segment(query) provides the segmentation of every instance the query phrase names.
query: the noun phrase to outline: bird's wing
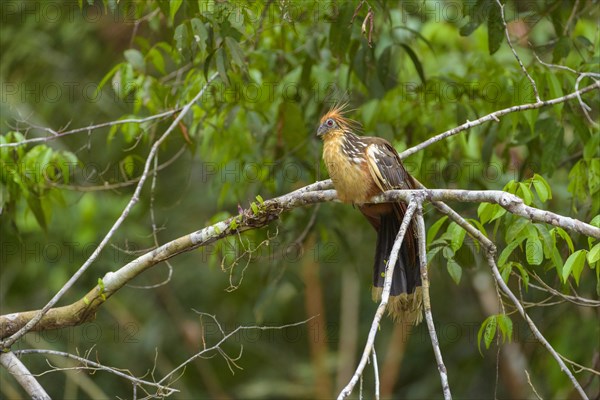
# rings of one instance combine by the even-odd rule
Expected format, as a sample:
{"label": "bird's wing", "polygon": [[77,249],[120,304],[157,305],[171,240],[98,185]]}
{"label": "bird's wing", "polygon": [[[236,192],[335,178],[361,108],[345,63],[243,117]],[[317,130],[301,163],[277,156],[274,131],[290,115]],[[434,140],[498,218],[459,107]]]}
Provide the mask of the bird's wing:
{"label": "bird's wing", "polygon": [[[373,180],[381,191],[396,189],[415,189],[416,185],[411,175],[405,169],[397,152],[389,142],[379,138],[371,138],[370,143],[366,150],[368,168]],[[406,243],[408,254],[411,260],[417,260],[417,252],[416,231],[415,226],[412,222],[409,226]],[[399,221],[402,221],[408,205],[403,202],[398,202],[393,205],[394,211]]]}
{"label": "bird's wing", "polygon": [[369,171],[373,179],[381,191],[396,189],[413,189],[415,186],[411,176],[407,173],[396,150],[386,141],[380,140],[371,142],[367,148],[366,152]]}

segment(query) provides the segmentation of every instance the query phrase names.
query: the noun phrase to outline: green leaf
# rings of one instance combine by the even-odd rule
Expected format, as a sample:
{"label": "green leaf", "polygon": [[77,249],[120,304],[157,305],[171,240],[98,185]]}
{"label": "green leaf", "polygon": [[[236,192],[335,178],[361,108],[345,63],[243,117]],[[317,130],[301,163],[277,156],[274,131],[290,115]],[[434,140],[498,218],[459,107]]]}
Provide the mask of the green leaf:
{"label": "green leaf", "polygon": [[590,194],[594,195],[600,188],[600,158],[594,158],[588,162],[588,182]]}
{"label": "green leaf", "polygon": [[554,48],[553,55],[553,63],[560,63],[561,60],[569,55],[571,47],[570,38],[566,36],[561,36],[558,40]]}
{"label": "green leaf", "polygon": [[590,266],[597,261],[600,260],[600,243],[598,243],[588,252],[587,257],[587,259]]}
{"label": "green leaf", "polygon": [[447,269],[449,274],[456,284],[459,284],[461,279],[462,273],[462,269],[458,263],[453,259],[449,259],[447,262]]}
{"label": "green leaf", "polygon": [[541,176],[536,173],[532,178],[532,182],[541,201],[544,202],[547,200],[552,198],[551,189],[549,185],[545,179]]}
{"label": "green leaf", "polygon": [[144,73],[145,69],[145,64],[144,57],[140,51],[135,49],[129,49],[124,52],[125,58],[133,68]]}
{"label": "green leaf", "polygon": [[161,52],[156,48],[151,48],[148,52],[146,56],[154,66],[161,74],[165,74],[165,67],[164,58]]}
{"label": "green leaf", "polygon": [[587,251],[582,249],[575,252],[569,256],[564,265],[562,273],[562,280],[566,283],[570,274],[572,273],[577,285],[579,285],[579,278],[584,266]]}
{"label": "green leaf", "polygon": [[481,355],[482,353],[480,345],[483,337],[486,347],[488,350],[494,337],[496,332],[497,320],[497,315],[491,315],[483,321],[478,332],[478,348]]}
{"label": "green leaf", "polygon": [[533,199],[533,195],[531,191],[527,185],[521,182],[519,184],[519,190],[523,199],[523,200],[526,205],[530,205],[532,203]]}
{"label": "green leaf", "polygon": [[219,48],[216,53],[216,65],[218,73],[222,81],[227,85],[229,85],[229,79],[226,70],[226,54],[223,48]]}
{"label": "green leaf", "polygon": [[545,225],[537,223],[533,225],[537,230],[539,234],[542,238],[544,250],[544,258],[550,258],[551,256],[552,250],[555,246],[555,242],[552,238],[549,231]]}
{"label": "green leaf", "polygon": [[462,246],[466,232],[464,229],[454,222],[452,222],[449,226],[446,231],[450,239],[450,245],[454,252],[458,251]]}
{"label": "green leaf", "polygon": [[31,193],[26,194],[26,200],[30,210],[31,210],[37,222],[41,228],[45,231],[47,231],[47,225],[46,216],[42,207],[40,199],[37,194]]}
{"label": "green leaf", "polygon": [[238,43],[234,39],[230,37],[225,37],[225,41],[233,62],[241,68],[246,69],[247,64],[246,64],[243,52]]}
{"label": "green leaf", "polygon": [[183,0],[170,0],[169,5],[170,5],[169,14],[170,22],[173,23],[174,21],[175,16],[177,12],[181,6],[183,2]]}
{"label": "green leaf", "polygon": [[427,232],[427,242],[428,246],[430,245],[432,241],[436,236],[440,229],[444,223],[448,218],[447,216],[442,216],[444,217],[439,218],[429,229]]}
{"label": "green leaf", "polygon": [[259,203],[259,204],[263,205],[264,203],[264,198],[263,200],[262,196],[258,195],[255,197],[256,199]]}
{"label": "green leaf", "polygon": [[522,237],[508,244],[502,251],[498,259],[498,266],[501,266],[505,264],[509,256],[511,255],[515,248],[519,246],[521,242],[526,238]]}
{"label": "green leaf", "polygon": [[591,225],[600,228],[600,214],[598,215],[597,215],[588,223]]}
{"label": "green leaf", "polygon": [[504,314],[498,314],[497,317],[498,327],[502,334],[502,338],[503,344],[508,339],[509,343],[512,339],[513,327],[512,321],[508,315]]}
{"label": "green leaf", "polygon": [[530,278],[528,273],[526,270],[520,263],[516,262],[511,262],[511,268],[516,267],[519,271],[522,280],[525,286],[525,288],[527,291]]}
{"label": "green leaf", "polygon": [[502,278],[505,283],[508,283],[510,276],[511,271],[512,273],[512,263],[507,263],[500,267],[499,268],[501,275]]}
{"label": "green leaf", "polygon": [[533,265],[540,265],[542,262],[544,257],[542,243],[537,235],[537,231],[536,234],[530,235],[528,236],[526,244],[526,257],[528,264]]}
{"label": "green leaf", "polygon": [[254,214],[254,215],[258,215],[259,213],[259,209],[256,203],[254,202],[253,201],[250,205],[251,208]]}
{"label": "green leaf", "polygon": [[555,267],[559,276],[561,276],[564,266],[564,264],[561,256],[557,248],[553,247],[551,254],[551,257],[552,263]]}
{"label": "green leaf", "polygon": [[405,50],[411,59],[420,78],[422,83],[426,85],[426,80],[423,68],[421,63],[417,55],[409,46],[405,44],[401,44],[401,45]]}
{"label": "green leaf", "polygon": [[506,210],[497,204],[487,203],[481,203],[478,208],[478,215],[482,224],[489,223],[505,214]]}
{"label": "green leaf", "polygon": [[530,224],[530,221],[524,218],[517,218],[515,222],[514,222],[508,226],[506,231],[505,238],[506,242],[508,243],[512,242],[527,225]]}
{"label": "green leaf", "polygon": [[487,23],[488,29],[488,46],[489,54],[492,55],[499,49],[504,39],[505,35],[505,30],[501,15],[500,6],[494,2],[492,2],[490,11],[488,17]]}
{"label": "green leaf", "polygon": [[575,252],[574,251],[574,246],[572,240],[566,231],[560,227],[556,227],[551,230],[551,233],[555,234],[554,233],[554,232],[558,233],[560,237],[562,237],[566,242],[571,253]]}
{"label": "green leaf", "polygon": [[[549,90],[550,97],[554,98],[563,97],[563,91],[560,82],[558,81],[557,74],[551,73],[547,73],[545,74]],[[564,107],[564,103],[560,102],[562,103],[555,104],[553,107],[556,113],[560,115],[560,113]]]}
{"label": "green leaf", "polygon": [[496,334],[497,322],[497,317],[493,315],[493,318],[491,318],[486,326],[484,334],[484,340],[486,348],[488,350]]}
{"label": "green leaf", "polygon": [[134,158],[132,155],[128,155],[123,159],[122,163],[123,169],[129,178],[133,177],[134,170],[135,164]]}

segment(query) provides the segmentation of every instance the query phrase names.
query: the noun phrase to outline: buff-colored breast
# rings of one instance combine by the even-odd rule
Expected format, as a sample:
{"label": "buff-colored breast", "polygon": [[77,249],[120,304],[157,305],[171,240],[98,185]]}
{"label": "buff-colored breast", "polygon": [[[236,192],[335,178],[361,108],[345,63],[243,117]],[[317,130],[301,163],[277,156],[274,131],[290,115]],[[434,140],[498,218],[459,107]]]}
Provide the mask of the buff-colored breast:
{"label": "buff-colored breast", "polygon": [[360,204],[367,202],[376,192],[376,188],[371,187],[368,183],[372,182],[367,163],[365,161],[358,163],[352,161],[342,152],[342,147],[343,135],[332,135],[324,140],[323,157],[326,167],[338,194],[338,198],[343,202],[349,203]]}

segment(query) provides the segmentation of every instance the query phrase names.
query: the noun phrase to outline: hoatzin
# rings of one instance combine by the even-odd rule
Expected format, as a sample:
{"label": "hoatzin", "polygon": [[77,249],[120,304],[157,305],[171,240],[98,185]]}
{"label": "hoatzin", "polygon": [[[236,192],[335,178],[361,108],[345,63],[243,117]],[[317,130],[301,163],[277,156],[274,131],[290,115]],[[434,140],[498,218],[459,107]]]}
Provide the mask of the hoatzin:
{"label": "hoatzin", "polygon": [[[387,263],[394,242],[407,207],[404,202],[373,204],[369,204],[370,198],[387,190],[396,189],[412,189],[416,186],[412,177],[406,171],[397,152],[389,142],[382,138],[359,136],[353,133],[361,128],[358,123],[343,116],[344,106],[335,106],[322,117],[317,134],[323,141],[323,158],[340,200],[357,206],[377,232],[377,241],[373,271],[373,300],[379,300],[383,288]],[[415,324],[421,321],[422,294],[416,231],[415,224],[411,221],[403,241],[399,255],[395,266],[388,305],[388,312],[396,320]]]}

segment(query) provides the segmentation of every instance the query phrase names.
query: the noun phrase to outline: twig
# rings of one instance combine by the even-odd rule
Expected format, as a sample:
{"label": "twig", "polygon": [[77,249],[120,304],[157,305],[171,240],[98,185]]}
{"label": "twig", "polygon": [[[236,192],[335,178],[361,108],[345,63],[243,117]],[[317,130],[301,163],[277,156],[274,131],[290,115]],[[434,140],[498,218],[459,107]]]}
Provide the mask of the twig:
{"label": "twig", "polygon": [[133,195],[117,220],[88,259],[85,262],[70,278],[50,301],[23,327],[9,338],[0,342],[0,348],[8,348],[32,328],[35,324],[41,320],[45,313],[55,305],[58,301],[71,287],[96,259],[119,227],[127,217],[135,204],[139,201],[139,196],[146,180],[153,160],[157,153],[160,146],[192,107],[202,96],[212,80],[216,78],[218,74],[214,73],[202,88],[196,95],[183,109],[163,134],[153,145],[146,160],[143,173]]}
{"label": "twig", "polygon": [[[592,119],[588,112],[592,110],[588,105],[584,103],[579,94],[577,97],[580,105],[588,121],[594,126],[598,126],[598,123]],[[581,80],[587,77],[600,77],[600,74],[596,73],[581,73],[578,77],[576,81],[575,86],[577,92]],[[598,84],[599,82],[594,78],[595,83]]]}
{"label": "twig", "polygon": [[4,352],[0,354],[0,364],[9,372],[32,399],[41,400],[50,400],[51,398],[35,378],[29,371],[22,362],[18,359],[14,353],[9,351],[10,352]]}
{"label": "twig", "polygon": [[576,14],[580,1],[581,0],[575,0],[575,2],[572,10],[571,13],[568,18],[564,28],[563,31],[563,36],[567,36],[569,28]]}
{"label": "twig", "polygon": [[0,148],[7,147],[15,147],[30,144],[44,142],[71,135],[83,132],[90,132],[102,128],[116,126],[129,123],[134,123],[139,124],[171,116],[172,115],[184,110],[184,108],[177,108],[172,110],[167,111],[154,115],[142,118],[132,118],[102,123],[85,127],[78,128],[63,132],[58,132],[50,128],[41,128],[52,134],[52,136],[40,137],[28,139],[19,142],[9,143],[4,143],[0,144]]}
{"label": "twig", "polygon": [[561,103],[575,98],[579,99],[581,94],[591,91],[595,89],[600,89],[600,81],[585,87],[570,94],[549,100],[514,106],[499,110],[473,121],[469,121],[459,126],[437,135],[406,150],[399,155],[403,159],[437,142],[459,133],[463,131],[482,124],[486,122],[494,121],[503,116],[512,113],[526,110],[542,108],[542,107]]}
{"label": "twig", "polygon": [[183,369],[188,364],[197,358],[205,356],[205,354],[212,351],[216,351],[225,357],[226,361],[231,360],[221,349],[220,346],[227,341],[227,340],[241,331],[250,330],[281,330],[290,327],[299,326],[305,324],[315,318],[317,316],[313,316],[305,320],[289,324],[278,326],[239,326],[232,331],[226,334],[225,333],[215,316],[204,313],[199,313],[199,314],[211,317],[216,323],[223,337],[214,345],[210,347],[206,347],[201,351],[195,354],[182,363],[162,378],[158,383],[161,384],[168,380],[177,372]]}
{"label": "twig", "polygon": [[437,366],[441,381],[444,398],[447,400],[452,398],[448,380],[447,370],[444,363],[439,345],[439,341],[436,333],[431,310],[431,303],[429,291],[429,283],[427,267],[426,240],[426,236],[425,225],[423,217],[422,202],[422,198],[417,204],[416,220],[417,224],[419,251],[421,279],[422,283],[423,303],[426,321],[435,357],[437,362]]}
{"label": "twig", "polygon": [[600,307],[600,301],[585,298],[577,296],[572,296],[564,294],[556,290],[548,285],[534,272],[529,274],[535,278],[543,287],[541,287],[531,283],[530,282],[528,286],[539,290],[548,292],[554,296],[558,296],[566,301],[582,306],[591,307]]}
{"label": "twig", "polygon": [[528,72],[517,53],[511,41],[509,32],[507,24],[505,19],[504,6],[500,0],[496,0],[496,2],[500,8],[501,14],[501,18],[504,28],[507,42],[512,52],[523,72],[526,76],[530,82],[532,86],[536,100],[539,103],[543,101],[540,98],[538,90],[536,84],[534,80]]}
{"label": "twig", "polygon": [[147,386],[155,388],[157,390],[156,394],[160,396],[168,396],[175,392],[179,392],[179,390],[153,382],[144,380],[125,373],[116,368],[106,366],[83,357],[72,354],[66,352],[42,349],[26,349],[13,351],[15,354],[21,356],[21,355],[36,354],[50,355],[62,357],[77,361],[83,365],[72,368],[60,368],[54,369],[51,371],[68,370],[66,369],[87,370],[100,370],[108,372],[128,380],[139,386]]}
{"label": "twig", "polygon": [[349,383],[343,388],[338,396],[338,400],[344,399],[349,396],[362,374],[371,354],[379,327],[380,322],[384,314],[389,298],[394,270],[393,266],[395,265],[398,258],[400,248],[409,224],[416,209],[417,205],[415,200],[411,199],[406,211],[401,225],[393,245],[385,273],[385,279],[380,302],[375,313],[361,359]]}
{"label": "twig", "polygon": [[375,387],[375,399],[378,400],[380,399],[380,381],[379,377],[378,364],[375,348],[373,346],[372,353],[372,360],[374,373]]}
{"label": "twig", "polygon": [[574,387],[583,399],[588,399],[587,395],[579,383],[570,370],[563,361],[561,357],[538,329],[535,324],[528,315],[519,301],[506,284],[502,278],[495,261],[495,256],[492,252],[487,252],[487,259],[493,275],[502,292],[509,298],[528,325],[533,334],[536,338],[547,350],[553,357],[559,365],[562,372],[566,374],[571,381]]}
{"label": "twig", "polygon": [[527,381],[533,392],[539,400],[543,400],[543,398],[539,395],[537,391],[533,385],[531,381],[530,376],[527,370],[525,370],[526,378],[527,376]]}

